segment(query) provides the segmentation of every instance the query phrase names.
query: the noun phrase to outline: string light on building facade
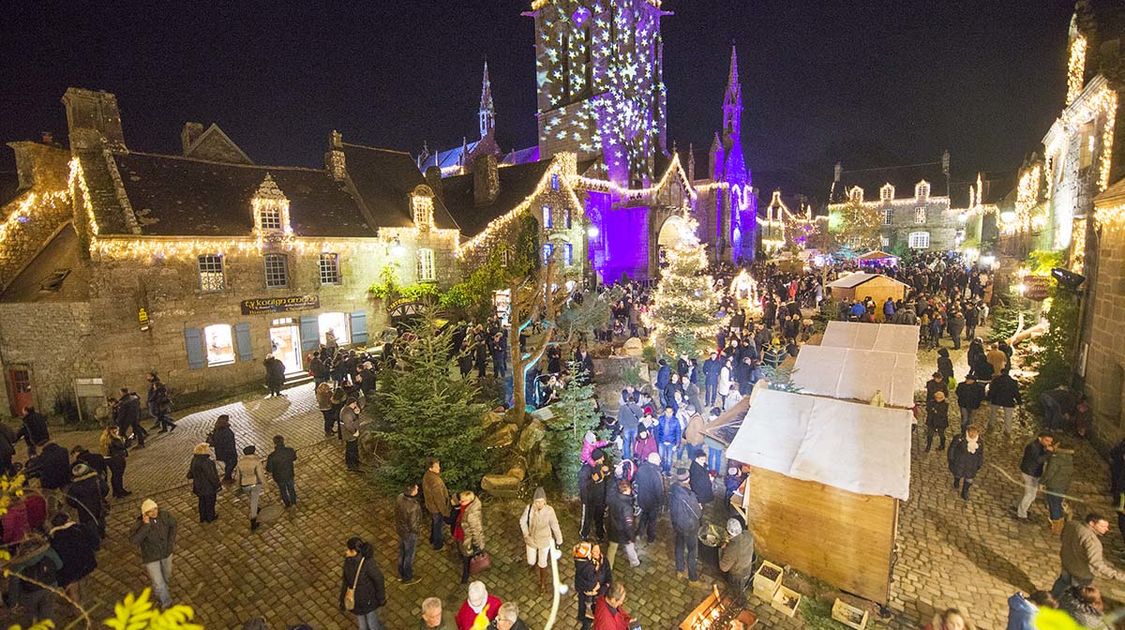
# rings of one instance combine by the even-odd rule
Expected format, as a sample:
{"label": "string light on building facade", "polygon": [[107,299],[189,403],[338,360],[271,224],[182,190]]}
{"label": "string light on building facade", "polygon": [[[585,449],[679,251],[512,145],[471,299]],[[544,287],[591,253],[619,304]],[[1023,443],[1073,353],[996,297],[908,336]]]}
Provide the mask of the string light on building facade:
{"label": "string light on building facade", "polygon": [[1065,104],[1069,106],[1081,93],[1084,85],[1084,78],[1087,43],[1086,39],[1082,34],[1077,34],[1071,44],[1070,54],[1068,62],[1067,93]]}
{"label": "string light on building facade", "polygon": [[42,215],[52,209],[57,209],[58,204],[65,204],[69,202],[69,193],[65,191],[51,191],[41,193],[29,192],[12,213],[0,225],[0,247],[4,244],[10,234],[15,232],[20,226],[36,220],[36,215]]}

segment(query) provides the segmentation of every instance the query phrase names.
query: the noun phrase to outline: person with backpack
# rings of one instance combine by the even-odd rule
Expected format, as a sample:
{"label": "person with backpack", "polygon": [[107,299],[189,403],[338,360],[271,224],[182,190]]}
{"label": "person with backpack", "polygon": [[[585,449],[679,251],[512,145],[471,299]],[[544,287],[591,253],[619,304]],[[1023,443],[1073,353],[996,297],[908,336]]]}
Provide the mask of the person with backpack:
{"label": "person with backpack", "polygon": [[274,449],[267,458],[265,468],[266,472],[272,477],[278,487],[280,496],[286,509],[297,504],[297,496],[295,490],[294,462],[298,458],[294,448],[286,446],[283,435],[275,435],[273,439]]}
{"label": "person with backpack", "polygon": [[66,491],[66,503],[77,510],[80,524],[91,527],[104,539],[106,532],[105,520],[106,510],[104,499],[108,492],[97,473],[84,463],[78,462],[71,469],[72,479]]}
{"label": "person with backpack", "polygon": [[520,519],[520,527],[525,545],[527,564],[536,570],[540,594],[547,591],[548,572],[547,565],[548,555],[555,546],[561,545],[563,540],[561,530],[553,507],[547,504],[545,490],[541,487],[536,487],[532,501],[524,511]]}
{"label": "person with backpack", "polygon": [[20,545],[7,568],[11,575],[9,592],[14,602],[19,602],[23,609],[29,625],[39,621],[53,620],[55,596],[51,589],[58,586],[58,574],[62,567],[62,560],[57,553],[40,535],[35,534]]}
{"label": "person with backpack", "polygon": [[385,606],[386,600],[384,578],[374,558],[370,544],[358,537],[352,537],[347,540],[339,596],[339,609],[354,616],[360,630],[382,630],[383,626],[378,616],[378,608]]}

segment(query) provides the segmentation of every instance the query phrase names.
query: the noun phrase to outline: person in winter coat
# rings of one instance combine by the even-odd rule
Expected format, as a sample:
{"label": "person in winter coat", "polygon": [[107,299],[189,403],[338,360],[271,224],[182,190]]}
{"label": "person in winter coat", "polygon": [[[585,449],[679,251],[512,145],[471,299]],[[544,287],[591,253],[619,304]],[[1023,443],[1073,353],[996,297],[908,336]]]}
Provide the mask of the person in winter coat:
{"label": "person in winter coat", "polygon": [[[62,562],[56,551],[39,534],[35,534],[20,545],[5,568],[11,572],[9,592],[11,602],[22,606],[29,623],[53,619],[56,594],[51,589],[59,585],[58,574],[62,567]],[[24,576],[31,579],[23,579],[16,576]]]}
{"label": "person in winter coat", "polygon": [[600,546],[595,542],[582,541],[574,549],[575,573],[575,588],[578,598],[578,620],[583,630],[590,630],[594,620],[594,604],[597,597],[606,593],[613,580],[612,571],[602,554]]}
{"label": "person in winter coat", "polygon": [[468,588],[468,597],[459,610],[455,618],[458,630],[484,630],[492,620],[496,618],[502,605],[502,601],[497,597],[488,593],[486,586],[480,581],[473,581]]}
{"label": "person in winter coat", "polygon": [[249,445],[243,448],[243,457],[239,459],[237,466],[238,479],[241,490],[249,495],[249,518],[251,531],[255,531],[260,525],[257,519],[260,495],[265,478],[265,473],[261,459],[257,454],[255,445]]}
{"label": "person in winter coat", "polygon": [[153,593],[162,608],[169,608],[172,604],[170,593],[170,581],[172,573],[172,555],[174,551],[177,531],[177,523],[175,518],[164,510],[160,509],[156,502],[147,498],[141,505],[141,515],[134,523],[131,534],[131,541],[139,547],[143,564],[151,580]]}
{"label": "person in winter coat", "polygon": [[664,398],[664,392],[670,383],[672,372],[665,359],[658,360],[658,372],[654,383],[656,394],[659,401],[664,405],[669,404]]}
{"label": "person in winter coat", "polygon": [[398,558],[397,567],[400,580],[407,585],[421,581],[413,576],[413,565],[418,535],[421,529],[423,520],[421,507],[418,501],[418,485],[414,483],[407,483],[404,488],[403,493],[396,497],[394,522],[396,531],[399,537]]}
{"label": "person in winter coat", "polygon": [[969,426],[965,432],[954,437],[951,443],[947,456],[949,469],[954,477],[953,488],[960,489],[961,498],[966,501],[969,499],[969,492],[973,480],[983,464],[984,454],[984,445],[981,439],[979,427]]}
{"label": "person in winter coat", "polygon": [[549,574],[547,567],[548,555],[553,547],[562,545],[562,533],[553,507],[547,505],[546,495],[543,487],[536,487],[532,501],[521,515],[519,523],[525,545],[527,564],[537,571],[540,594],[546,591]]}
{"label": "person in winter coat", "polygon": [[733,376],[732,362],[730,358],[723,358],[721,367],[719,369],[718,379],[716,385],[716,393],[718,398],[721,403],[719,406],[725,407],[727,396],[729,395],[731,386],[734,381]]}
{"label": "person in winter coat", "polygon": [[689,487],[689,475],[687,471],[679,471],[669,494],[669,510],[675,537],[674,543],[676,571],[681,574],[686,570],[690,581],[695,582],[699,579],[697,566],[698,538],[702,508],[696,496]]}
{"label": "person in winter coat", "polygon": [[219,415],[207,441],[214,449],[216,459],[224,464],[223,483],[233,483],[233,477],[238,461],[238,455],[234,433],[230,425],[230,417],[226,414]]}
{"label": "person in winter coat", "polygon": [[656,540],[657,521],[661,510],[665,502],[664,484],[661,472],[659,455],[655,453],[650,453],[647,460],[643,462],[638,466],[634,481],[637,503],[641,510],[637,525],[637,534],[645,533],[648,544]]}
{"label": "person in winter coat", "polygon": [[587,431],[584,436],[580,452],[580,463],[593,465],[593,460],[591,456],[594,451],[603,448],[611,443],[606,440],[599,440],[594,431]]}
{"label": "person in winter coat", "polygon": [[1109,532],[1109,521],[1098,513],[1089,513],[1082,522],[1071,520],[1065,524],[1061,538],[1060,553],[1061,571],[1051,590],[1052,595],[1061,601],[1062,596],[1067,589],[1077,586],[1087,586],[1093,583],[1095,577],[1125,582],[1125,572],[1118,570],[1105,561],[1103,547],[1100,538]]}
{"label": "person in winter coat", "polygon": [[1028,517],[1028,510],[1033,503],[1038,492],[1040,480],[1047,460],[1054,449],[1054,436],[1049,432],[1044,431],[1026,445],[1019,465],[1022,478],[1024,482],[1024,493],[1016,508],[1016,517],[1025,521]]}
{"label": "person in winter coat", "polygon": [[1059,609],[1064,611],[1083,628],[1102,630],[1109,630],[1109,626],[1102,620],[1105,610],[1104,603],[1099,589],[1091,584],[1084,586],[1075,586],[1067,589],[1059,600]]}
{"label": "person in winter coat", "polygon": [[271,476],[278,487],[279,493],[285,509],[297,504],[297,496],[295,490],[294,462],[297,458],[297,454],[293,448],[286,446],[283,436],[276,434],[273,438],[274,449],[267,458],[265,468],[266,472]]}
{"label": "person in winter coat", "polygon": [[623,606],[626,596],[626,589],[620,581],[611,583],[609,592],[598,597],[595,606],[595,614],[593,630],[629,630],[632,619]]}
{"label": "person in winter coat", "polygon": [[709,407],[714,405],[718,396],[718,387],[721,365],[717,352],[712,351],[707,359],[703,362],[702,369],[705,385],[705,404]]}
{"label": "person in winter coat", "polygon": [[938,450],[945,450],[945,432],[948,426],[948,404],[943,391],[937,390],[926,404],[926,418],[927,434],[925,451],[930,453],[934,436],[938,436],[940,440]]}
{"label": "person in winter coat", "polygon": [[682,428],[678,419],[675,414],[673,407],[667,406],[658,420],[657,441],[664,473],[669,473],[682,437]]}
{"label": "person in winter coat", "polygon": [[949,383],[954,377],[954,368],[947,349],[942,348],[937,351],[938,356],[937,361],[937,372],[941,377],[946,386],[946,393],[948,393]]}
{"label": "person in winter coat", "polygon": [[965,379],[962,383],[958,384],[955,390],[961,417],[961,431],[964,432],[971,423],[973,415],[980,408],[986,393],[984,384],[979,382],[970,374]]}
{"label": "person in winter coat", "polygon": [[1022,404],[1022,398],[1018,384],[1009,374],[1009,370],[1005,367],[989,384],[987,392],[987,398],[991,406],[987,427],[990,427],[994,419],[998,408],[1002,410],[1003,416],[1003,429],[1005,434],[1009,433],[1016,406]]}
{"label": "person in winter coat", "polygon": [[66,503],[77,510],[79,522],[83,525],[92,528],[100,537],[105,538],[105,497],[108,493],[102,483],[96,472],[84,463],[77,463],[71,468],[72,480],[67,488]]}
{"label": "person in winter coat", "polygon": [[[360,630],[382,630],[383,626],[378,616],[378,609],[386,603],[384,578],[376,562],[369,544],[359,537],[352,537],[347,540],[343,565],[341,586],[339,594],[339,610],[353,614]],[[351,592],[351,597],[346,596]]]}
{"label": "person in winter coat", "polygon": [[1054,442],[1054,450],[1050,454],[1045,464],[1039,481],[1043,485],[1045,498],[1049,513],[1049,524],[1051,532],[1056,535],[1061,534],[1065,519],[1063,508],[1063,500],[1069,491],[1074,469],[1073,459],[1075,451],[1061,440]]}
{"label": "person in winter coat", "polygon": [[285,368],[284,363],[270,354],[264,359],[263,364],[265,371],[265,380],[267,388],[270,392],[267,397],[282,396],[281,389],[284,384],[285,376]]}
{"label": "person in winter coat", "polygon": [[457,515],[454,525],[453,537],[458,542],[463,561],[463,569],[461,583],[468,583],[470,562],[471,558],[478,553],[485,550],[485,531],[483,525],[482,506],[478,497],[472,491],[462,491],[459,496],[460,510]]}
{"label": "person in winter coat", "polygon": [[29,456],[35,455],[37,444],[51,440],[46,416],[37,412],[34,406],[26,406],[21,421],[21,427],[16,434],[13,444],[21,438],[26,442]]}
{"label": "person in winter coat", "polygon": [[633,459],[633,447],[637,436],[640,419],[643,414],[643,411],[636,401],[631,398],[620,405],[617,418],[619,426],[621,430],[622,444],[622,455],[624,459]]}
{"label": "person in winter coat", "polygon": [[336,423],[338,419],[338,415],[335,411],[333,405],[333,389],[331,384],[325,381],[320,381],[316,387],[315,392],[315,397],[317,402],[318,408],[322,414],[324,422],[324,429],[326,437],[330,437],[336,433]]}
{"label": "person in winter coat", "polygon": [[59,512],[53,516],[51,522],[52,526],[48,534],[51,547],[59,557],[63,567],[57,572],[57,584],[65,589],[68,596],[77,603],[81,602],[80,582],[97,567],[96,553],[101,542],[95,530],[72,521],[66,512]]}
{"label": "person in winter coat", "polygon": [[592,452],[593,465],[583,464],[579,471],[579,497],[582,507],[582,515],[580,524],[579,537],[584,539],[590,537],[598,539],[605,539],[605,516],[609,470],[605,463],[605,454],[599,449]]}
{"label": "person in winter coat", "polygon": [[100,444],[109,472],[113,498],[122,498],[132,494],[124,488],[123,478],[126,466],[128,453],[127,443],[118,433],[118,426],[110,425],[104,429],[100,439]]}
{"label": "person in winter coat", "polygon": [[431,515],[430,543],[434,550],[440,551],[444,545],[444,525],[451,514],[451,498],[447,488],[441,476],[441,464],[439,460],[431,458],[427,464],[427,470],[423,475],[422,490],[426,509]]}
{"label": "person in winter coat", "polygon": [[118,427],[122,436],[128,436],[132,430],[132,438],[137,439],[137,448],[143,448],[147,432],[140,424],[141,405],[138,395],[125,388],[121,388],[120,395],[115,408],[115,423]]}
{"label": "person in winter coat", "polygon": [[1026,596],[1021,592],[1014,593],[1008,600],[1009,614],[1006,630],[1036,630],[1035,618],[1041,608],[1058,608],[1058,603],[1049,592],[1040,590]]}
{"label": "person in winter coat", "polygon": [[953,349],[959,350],[961,346],[961,336],[965,329],[966,324],[966,320],[960,311],[954,311],[950,316],[947,323],[947,328],[953,343]]}
{"label": "person in winter coat", "polygon": [[701,504],[705,505],[714,500],[714,493],[712,481],[707,465],[707,454],[704,452],[697,452],[689,469],[690,488]]}
{"label": "person in winter coat", "polygon": [[652,431],[642,423],[638,429],[637,436],[632,448],[634,461],[641,462],[646,461],[651,454],[659,454],[659,450],[655,436]]}
{"label": "person in winter coat", "polygon": [[354,472],[360,472],[359,447],[360,419],[361,408],[358,399],[350,396],[347,402],[340,412],[340,425],[345,445],[345,463],[348,470]]}
{"label": "person in winter coat", "polygon": [[71,481],[71,466],[68,452],[61,446],[53,442],[44,442],[37,445],[39,453],[28,460],[25,470],[27,478],[39,478],[42,488],[47,490],[60,491]]}
{"label": "person in winter coat", "polygon": [[215,508],[217,495],[222,487],[217,471],[217,466],[210,456],[210,446],[206,443],[198,443],[193,450],[193,455],[187,475],[187,478],[192,480],[192,492],[197,496],[199,517],[201,523],[210,523],[217,519]]}
{"label": "person in winter coat", "polygon": [[608,501],[609,524],[608,529],[608,562],[611,569],[613,568],[617,547],[622,547],[631,566],[636,567],[640,565],[640,561],[637,555],[634,542],[636,529],[635,516],[635,500],[630,483],[624,480],[617,480],[615,488],[610,491]]}
{"label": "person in winter coat", "polygon": [[730,538],[720,551],[719,562],[719,570],[726,574],[728,582],[734,589],[737,601],[744,601],[746,590],[753,576],[754,540],[752,533],[743,530],[741,523],[738,519],[730,518],[727,523],[727,532]]}
{"label": "person in winter coat", "polygon": [[149,372],[146,378],[149,384],[147,395],[147,402],[149,413],[156,419],[160,434],[176,430],[177,425],[170,416],[172,409],[172,401],[167,388],[155,372]]}

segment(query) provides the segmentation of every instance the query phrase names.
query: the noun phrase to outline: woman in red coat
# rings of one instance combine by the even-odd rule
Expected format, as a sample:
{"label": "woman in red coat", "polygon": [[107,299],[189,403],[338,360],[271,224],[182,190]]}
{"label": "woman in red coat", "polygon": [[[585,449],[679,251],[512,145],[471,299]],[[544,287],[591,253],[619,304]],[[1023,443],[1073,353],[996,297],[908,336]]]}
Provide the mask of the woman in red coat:
{"label": "woman in red coat", "polygon": [[489,623],[496,617],[502,603],[500,599],[488,593],[484,583],[480,581],[474,581],[469,586],[467,599],[462,605],[455,618],[458,630],[485,630],[489,627]]}
{"label": "woman in red coat", "polygon": [[625,599],[626,591],[624,585],[619,582],[613,582],[610,587],[608,594],[599,596],[596,602],[593,630],[629,630],[632,619],[622,606]]}

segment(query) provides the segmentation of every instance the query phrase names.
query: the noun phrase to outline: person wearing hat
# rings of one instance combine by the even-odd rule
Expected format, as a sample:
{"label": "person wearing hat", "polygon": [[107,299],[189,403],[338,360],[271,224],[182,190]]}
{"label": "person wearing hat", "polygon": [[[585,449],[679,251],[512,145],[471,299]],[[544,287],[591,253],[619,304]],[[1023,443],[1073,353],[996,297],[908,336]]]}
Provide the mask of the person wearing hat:
{"label": "person wearing hat", "polygon": [[938,449],[944,451],[946,443],[945,432],[948,426],[948,405],[945,392],[937,389],[926,403],[926,418],[927,434],[925,451],[930,452],[935,434],[940,438]]}
{"label": "person wearing hat", "polygon": [[658,447],[653,430],[648,426],[641,424],[632,448],[633,459],[638,462],[643,462],[648,460],[650,455],[654,454],[658,454]]}
{"label": "person wearing hat", "polygon": [[199,518],[201,523],[209,523],[217,519],[215,508],[217,495],[222,486],[217,471],[217,466],[210,456],[210,446],[204,442],[196,445],[193,450],[193,455],[187,476],[193,483],[192,490],[198,499]]}
{"label": "person wearing hat", "polygon": [[671,521],[675,536],[674,544],[676,571],[680,575],[686,570],[690,581],[695,582],[699,579],[697,566],[698,540],[702,507],[689,485],[690,476],[687,470],[679,469],[675,475],[675,482],[672,486],[669,495],[669,506]]}
{"label": "person wearing hat", "polygon": [[555,511],[547,502],[545,491],[542,487],[537,487],[533,496],[533,500],[524,511],[519,522],[525,544],[527,564],[536,569],[540,593],[545,592],[548,579],[547,563],[549,554],[554,547],[562,544],[563,538]]}
{"label": "person wearing hat", "polygon": [[458,630],[483,630],[497,616],[502,603],[498,597],[489,594],[484,583],[478,580],[469,584],[467,598],[460,608],[455,618]]}
{"label": "person wearing hat", "polygon": [[578,598],[578,620],[581,625],[582,630],[588,630],[592,627],[594,615],[594,603],[597,597],[607,591],[609,584],[613,581],[612,572],[601,551],[601,547],[597,542],[583,541],[575,546],[574,551],[575,573],[575,588]]}
{"label": "person wearing hat", "polygon": [[726,576],[729,583],[736,591],[738,600],[743,600],[748,585],[753,576],[754,543],[753,534],[743,530],[742,523],[738,519],[732,518],[727,521],[727,533],[730,538],[720,551],[719,568]]}
{"label": "person wearing hat", "polygon": [[66,491],[66,503],[77,510],[80,524],[97,531],[100,537],[105,538],[105,509],[104,498],[108,493],[108,489],[102,482],[96,471],[84,463],[78,462],[71,469],[72,480]]}
{"label": "person wearing hat", "polygon": [[254,445],[249,445],[243,448],[243,455],[239,460],[237,466],[239,484],[243,492],[249,494],[249,515],[251,532],[259,528],[257,517],[258,513],[259,500],[265,478],[265,474],[262,461]]}
{"label": "person wearing hat", "polygon": [[233,475],[237,466],[238,456],[234,431],[230,425],[229,414],[220,414],[217,419],[215,424],[207,439],[207,443],[214,448],[216,459],[224,463],[223,483],[233,483]]}
{"label": "person wearing hat", "polygon": [[153,499],[145,499],[140,507],[141,514],[135,521],[131,534],[131,541],[138,546],[144,566],[149,575],[154,594],[162,608],[168,608],[173,604],[170,592],[170,582],[172,574],[172,559],[177,531],[177,520],[170,514],[160,509]]}

